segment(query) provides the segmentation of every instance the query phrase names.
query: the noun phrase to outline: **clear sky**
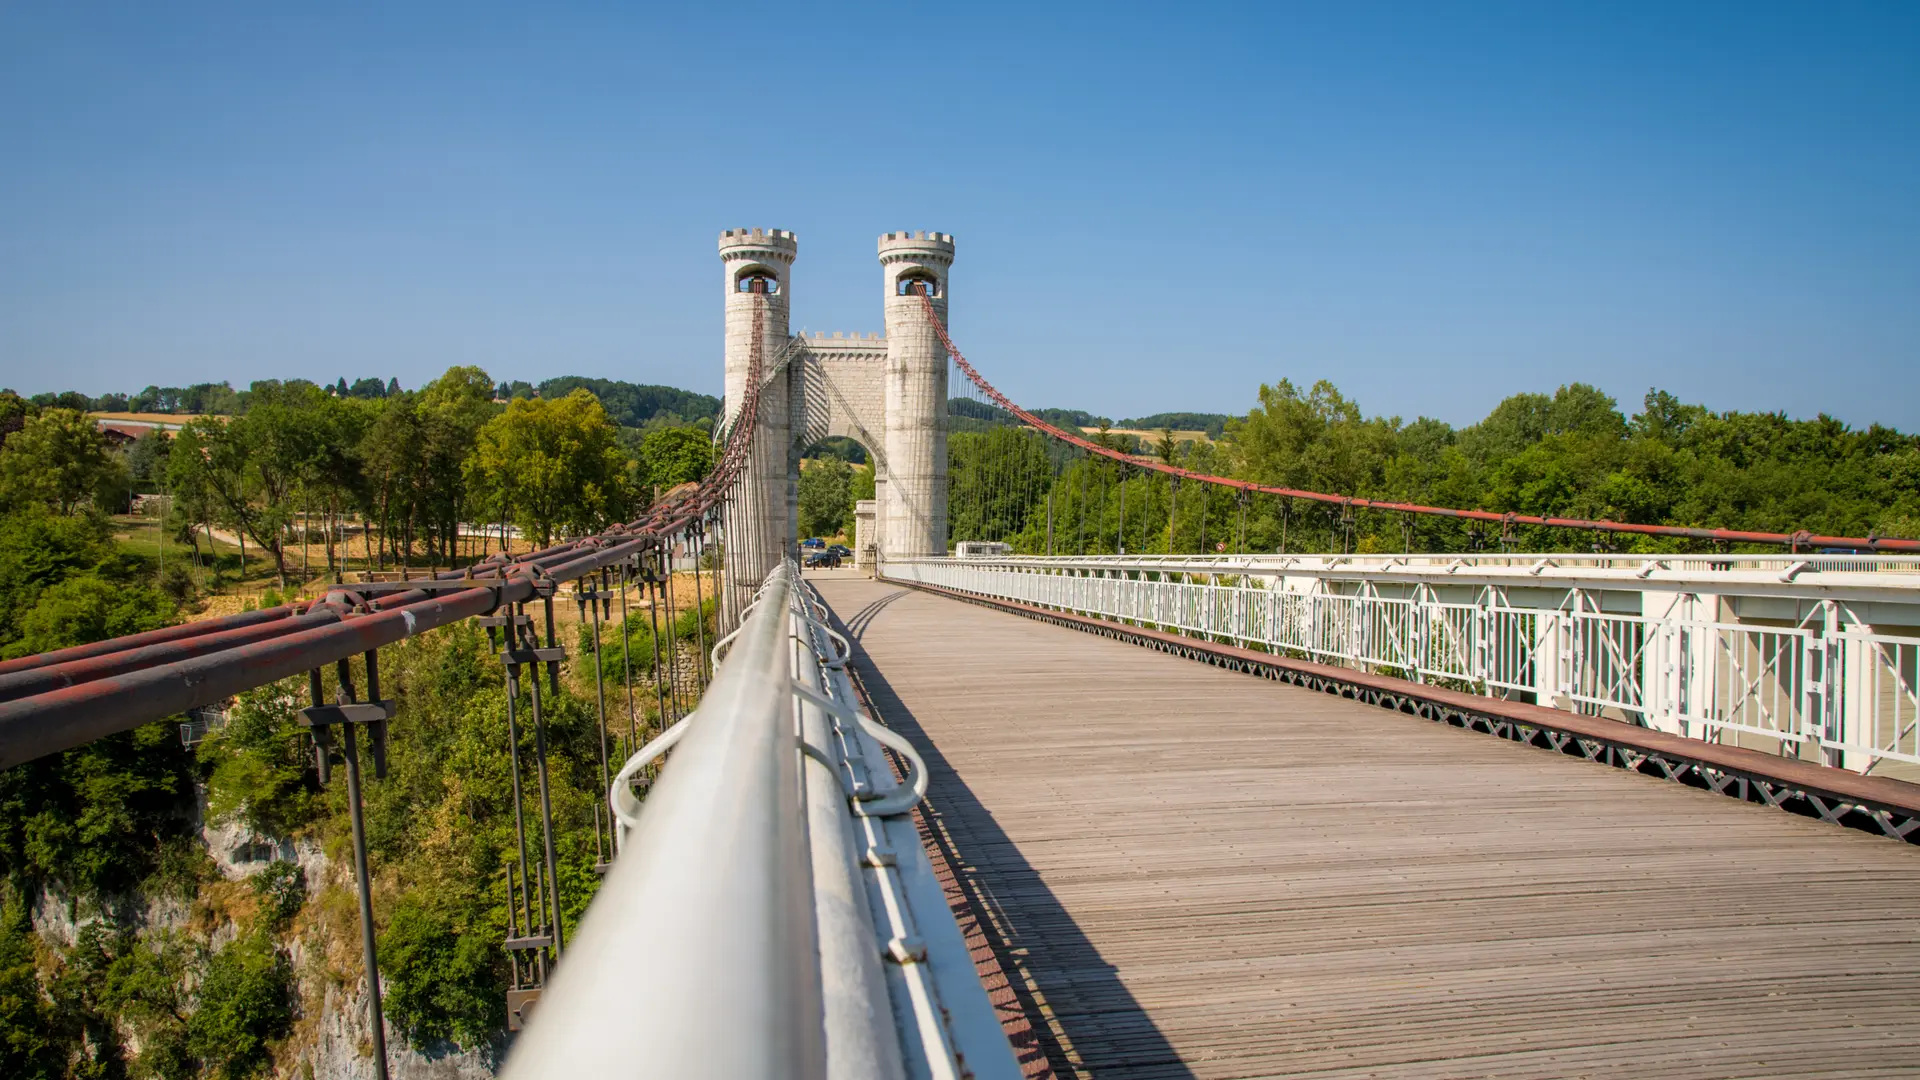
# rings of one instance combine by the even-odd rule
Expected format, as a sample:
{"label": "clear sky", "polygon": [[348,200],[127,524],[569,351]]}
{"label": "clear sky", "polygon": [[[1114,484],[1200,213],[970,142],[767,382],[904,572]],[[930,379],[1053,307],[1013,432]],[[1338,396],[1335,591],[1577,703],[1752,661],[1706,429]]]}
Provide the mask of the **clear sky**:
{"label": "clear sky", "polygon": [[1017,401],[1128,416],[1168,409],[1244,412],[1262,381],[1331,379],[1369,411],[1471,423],[1507,394],[1588,380],[1634,409],[1650,385],[1705,404],[1920,428],[1920,2],[1514,2],[1085,5],[964,3],[659,5],[0,4],[0,386],[95,393],[226,379],[395,375],[412,387],[454,363],[479,363],[500,380],[580,373],[717,391],[721,380],[719,230],[762,225],[798,231],[794,328],[879,331],[878,233],[905,228],[954,232],[953,333],[971,359]]}

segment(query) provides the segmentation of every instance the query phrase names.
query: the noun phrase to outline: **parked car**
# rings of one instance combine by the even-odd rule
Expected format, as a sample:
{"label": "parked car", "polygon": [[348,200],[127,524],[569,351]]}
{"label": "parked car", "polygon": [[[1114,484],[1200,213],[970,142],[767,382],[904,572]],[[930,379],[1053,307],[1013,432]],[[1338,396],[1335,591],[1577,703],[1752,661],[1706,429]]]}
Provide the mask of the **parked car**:
{"label": "parked car", "polygon": [[828,550],[839,556],[843,560],[851,558],[854,554],[851,548],[839,544],[829,545]]}
{"label": "parked car", "polygon": [[809,550],[804,557],[803,566],[807,568],[837,568],[840,564],[840,556],[834,551],[827,549]]}
{"label": "parked car", "polygon": [[824,540],[817,537],[804,539],[800,543],[801,548],[814,549],[826,548],[826,544]]}

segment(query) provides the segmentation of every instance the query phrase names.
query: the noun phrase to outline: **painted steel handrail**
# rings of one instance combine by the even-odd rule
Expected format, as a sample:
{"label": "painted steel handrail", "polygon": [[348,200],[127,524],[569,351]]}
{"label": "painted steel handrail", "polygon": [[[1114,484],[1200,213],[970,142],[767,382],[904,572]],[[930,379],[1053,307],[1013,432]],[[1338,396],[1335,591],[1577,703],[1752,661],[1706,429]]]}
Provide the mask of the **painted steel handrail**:
{"label": "painted steel handrail", "polygon": [[629,1076],[826,1077],[820,984],[799,770],[792,720],[786,610],[792,575],[776,570],[676,747],[570,949],[509,1058],[504,1075],[511,1080]]}
{"label": "painted steel handrail", "polygon": [[[730,639],[699,709],[633,755],[608,795],[617,819],[629,828],[604,884],[506,1064],[505,1080],[570,1080],[606,1076],[962,1080],[1015,1080],[1020,1073],[910,814],[926,791],[928,771],[910,743],[862,714],[844,664],[852,646],[824,625],[825,610],[788,561],[769,574]],[[642,803],[629,787],[640,768],[672,751]],[[907,763],[905,782],[895,781],[883,745]]]}

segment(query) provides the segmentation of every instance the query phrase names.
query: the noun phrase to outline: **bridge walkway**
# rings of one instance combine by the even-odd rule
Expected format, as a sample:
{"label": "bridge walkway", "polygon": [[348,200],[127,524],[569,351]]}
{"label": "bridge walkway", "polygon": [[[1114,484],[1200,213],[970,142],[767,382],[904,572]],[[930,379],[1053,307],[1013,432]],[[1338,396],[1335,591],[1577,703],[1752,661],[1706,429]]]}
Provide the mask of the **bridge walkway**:
{"label": "bridge walkway", "polygon": [[856,668],[880,714],[923,749],[932,772],[930,830],[948,851],[1055,1075],[1066,1077],[1662,1077],[1915,1075],[1920,1064],[1920,850],[1656,780],[885,583],[830,572],[811,577],[857,644]]}

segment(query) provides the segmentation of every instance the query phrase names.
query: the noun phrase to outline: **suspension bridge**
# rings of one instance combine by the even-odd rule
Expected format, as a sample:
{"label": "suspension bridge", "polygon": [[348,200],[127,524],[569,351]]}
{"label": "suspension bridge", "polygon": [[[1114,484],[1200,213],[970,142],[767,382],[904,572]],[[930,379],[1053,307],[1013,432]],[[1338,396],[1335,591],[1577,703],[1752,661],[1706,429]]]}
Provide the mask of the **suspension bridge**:
{"label": "suspension bridge", "polygon": [[[387,730],[407,713],[379,690],[381,648],[466,618],[488,626],[506,685],[520,857],[507,869],[512,1077],[1858,1076],[1911,1072],[1920,951],[1912,898],[1920,894],[1920,544],[1914,540],[1672,527],[1375,501],[1212,475],[1052,424],[994,389],[948,332],[951,236],[892,232],[880,239],[885,335],[793,335],[787,322],[798,239],[775,229],[722,234],[727,411],[711,476],[627,525],[430,578],[334,587],[321,599],[0,663],[0,765],[9,766],[284,679],[304,679],[317,777],[347,774],[366,970],[379,970],[359,793],[384,773]],[[563,664],[582,662],[555,635],[554,605],[577,604],[593,650],[636,588],[651,618],[678,588],[718,602],[717,630],[687,663],[656,664],[654,728],[598,684],[604,883],[572,939],[564,933],[542,709]],[[855,438],[872,456],[876,497],[859,511],[860,569],[803,574],[794,563],[796,476],[807,448],[832,437]],[[1355,552],[1354,524],[1370,517],[1402,527],[1406,552]],[[1687,554],[1618,554],[1611,537],[1663,536]],[[371,1074],[388,1069],[374,978]],[[1415,535],[1459,539],[1453,553],[1414,553]],[[1580,552],[1525,552],[1568,536],[1597,538]],[[1280,522],[1278,544],[1249,518]]]}

